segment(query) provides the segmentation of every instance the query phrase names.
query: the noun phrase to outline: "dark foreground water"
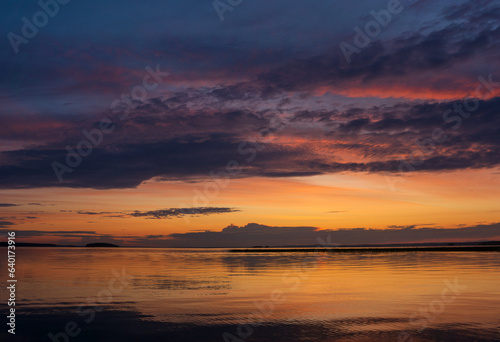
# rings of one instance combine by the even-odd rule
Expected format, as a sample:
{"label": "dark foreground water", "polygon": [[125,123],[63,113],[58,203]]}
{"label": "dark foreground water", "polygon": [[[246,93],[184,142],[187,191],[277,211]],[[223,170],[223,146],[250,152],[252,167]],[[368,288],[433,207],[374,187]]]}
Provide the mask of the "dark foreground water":
{"label": "dark foreground water", "polygon": [[233,253],[220,249],[195,250],[159,249],[17,248],[16,335],[7,334],[7,265],[4,257],[0,258],[0,279],[3,283],[1,309],[4,323],[0,333],[1,341],[225,341],[500,341],[500,252],[427,252],[334,254],[292,253]]}

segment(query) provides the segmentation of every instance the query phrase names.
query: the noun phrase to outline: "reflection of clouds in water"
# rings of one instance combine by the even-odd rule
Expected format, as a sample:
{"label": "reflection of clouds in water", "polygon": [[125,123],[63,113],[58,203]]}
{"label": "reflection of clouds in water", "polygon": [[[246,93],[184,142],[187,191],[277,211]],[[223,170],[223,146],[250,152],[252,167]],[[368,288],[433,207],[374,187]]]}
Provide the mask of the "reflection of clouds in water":
{"label": "reflection of clouds in water", "polygon": [[292,266],[301,266],[304,259],[309,258],[314,255],[307,253],[271,253],[263,256],[264,253],[252,254],[246,253],[243,255],[239,255],[235,253],[234,255],[225,256],[221,258],[221,260],[230,272],[238,272],[242,271],[250,273],[255,273],[272,270],[272,269],[281,272]]}
{"label": "reflection of clouds in water", "polygon": [[172,291],[189,290],[230,290],[232,287],[230,282],[227,277],[205,277],[202,279],[176,278],[171,276],[149,275],[148,277],[139,279],[134,279],[133,286],[140,288],[151,290],[168,290]]}
{"label": "reflection of clouds in water", "polygon": [[[250,253],[246,253],[223,256],[219,259],[227,268],[231,273],[246,272],[253,274],[273,270],[279,272],[283,272],[292,267],[298,267],[305,273],[314,271],[318,265],[327,264],[340,268],[351,267],[365,267],[370,268],[376,265],[388,265],[410,267],[415,266],[423,262],[436,261],[440,256],[436,254],[432,255],[421,253],[411,253],[413,252],[392,254],[386,253],[344,253],[340,254],[336,253],[321,252],[317,253],[290,252],[278,253],[268,253],[259,252],[254,254]],[[464,261],[468,259],[464,257]]]}
{"label": "reflection of clouds in water", "polygon": [[317,254],[313,252],[284,252],[280,253],[274,252],[267,253],[263,252],[249,253],[233,253],[227,256],[220,258],[223,262],[231,266],[244,266],[250,269],[255,269],[279,266],[310,264],[310,266],[314,266],[314,260],[318,261],[332,261],[342,264],[346,261],[350,261],[348,265],[357,264],[364,261],[371,261],[387,263],[403,263],[405,264],[419,256],[412,252],[395,254],[383,253],[331,253],[319,251]]}

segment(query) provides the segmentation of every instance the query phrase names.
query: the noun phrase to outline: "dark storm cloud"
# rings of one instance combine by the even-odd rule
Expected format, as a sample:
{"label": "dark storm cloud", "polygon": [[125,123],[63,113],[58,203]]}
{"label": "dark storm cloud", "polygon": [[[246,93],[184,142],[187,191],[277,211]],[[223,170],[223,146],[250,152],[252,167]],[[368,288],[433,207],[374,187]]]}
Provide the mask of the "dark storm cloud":
{"label": "dark storm cloud", "polygon": [[[105,188],[135,187],[143,181],[156,177],[162,177],[170,179],[185,179],[191,177],[206,177],[211,171],[216,172],[225,170],[228,162],[234,160],[244,164],[251,154],[249,150],[253,146],[250,142],[244,149],[243,153],[238,153],[239,141],[230,141],[223,136],[201,137],[188,137],[166,141],[120,145],[110,149],[95,149],[73,172],[65,177],[64,182],[60,184],[50,164],[54,161],[60,161],[64,163],[66,156],[66,150],[43,147],[36,149],[4,152],[4,156],[11,160],[16,160],[15,164],[0,166],[0,186],[17,188],[32,187],[55,186]],[[267,160],[286,160],[287,156],[298,152],[282,146],[275,146],[269,145],[267,151],[259,152],[259,162],[263,164]]]}
{"label": "dark storm cloud", "polygon": [[58,186],[108,188],[121,187],[133,187],[138,185],[144,180],[165,174],[180,178],[183,174],[191,175],[196,168],[199,175],[206,173],[220,165],[223,155],[230,156],[236,151],[236,145],[219,140],[201,141],[197,139],[186,137],[185,141],[175,140],[144,144],[130,144],[118,146],[114,149],[110,150],[96,148],[67,179],[63,184],[59,184],[58,180],[50,165],[54,161],[60,161],[64,163],[67,151],[63,149],[49,149],[43,148],[3,153],[10,159],[27,159],[22,165],[4,165],[0,167],[1,183],[5,185],[10,184],[14,187]]}
{"label": "dark storm cloud", "polygon": [[19,204],[7,203],[0,203],[0,207],[12,207],[19,206]]}
{"label": "dark storm cloud", "polygon": [[[307,137],[310,141],[285,144],[262,137],[255,141],[246,141],[252,134],[256,136],[263,128],[270,127],[277,113],[241,111],[198,114],[183,117],[159,112],[144,115],[143,122],[126,123],[109,135],[103,144],[94,148],[90,155],[82,158],[82,163],[71,172],[64,175],[64,181],[60,184],[50,164],[55,161],[65,164],[67,139],[60,143],[3,152],[0,157],[4,162],[0,169],[0,188],[20,188],[58,186],[81,188],[85,187],[101,189],[134,187],[149,179],[177,180],[206,179],[211,172],[225,171],[228,162],[233,160],[239,163],[238,173],[233,177],[265,176],[270,177],[295,177],[347,171],[358,172],[398,172],[399,160],[423,149],[422,142],[431,138],[434,129],[442,129],[447,138],[435,144],[431,152],[423,155],[418,170],[432,171],[492,167],[500,164],[500,118],[498,114],[500,97],[477,101],[477,110],[462,118],[456,112],[446,120],[442,119],[445,112],[463,106],[463,101],[415,103],[404,102],[391,106],[374,107],[357,111],[350,108],[349,112],[359,112],[357,117],[347,117],[341,111],[336,121],[334,112],[301,111],[283,124],[283,129],[272,128],[273,136],[296,138]],[[361,155],[359,162],[342,162],[335,158],[336,152],[349,151]],[[165,140],[162,130],[151,126],[155,121],[171,128],[169,132],[174,138]],[[320,128],[306,126],[312,119]],[[140,117],[134,112],[130,114],[132,121]],[[311,137],[322,138],[317,144]],[[77,145],[74,137],[71,146]],[[213,132],[205,133],[209,128]]]}

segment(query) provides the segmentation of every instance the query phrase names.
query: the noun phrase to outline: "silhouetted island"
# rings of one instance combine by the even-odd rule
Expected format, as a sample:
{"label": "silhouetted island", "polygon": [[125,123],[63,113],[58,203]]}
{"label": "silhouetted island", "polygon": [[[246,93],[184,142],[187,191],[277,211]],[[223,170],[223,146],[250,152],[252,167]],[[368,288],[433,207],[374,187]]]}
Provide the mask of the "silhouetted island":
{"label": "silhouetted island", "polygon": [[90,243],[85,246],[87,247],[119,247],[119,246],[114,244],[108,243]]}

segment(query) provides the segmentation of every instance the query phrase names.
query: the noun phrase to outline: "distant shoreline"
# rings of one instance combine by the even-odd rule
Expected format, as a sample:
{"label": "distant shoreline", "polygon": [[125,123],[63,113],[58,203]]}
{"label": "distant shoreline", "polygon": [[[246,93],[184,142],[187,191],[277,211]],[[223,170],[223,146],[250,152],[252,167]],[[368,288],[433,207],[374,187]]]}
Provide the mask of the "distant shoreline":
{"label": "distant shoreline", "polygon": [[332,248],[269,248],[235,249],[228,250],[231,252],[240,253],[278,253],[289,252],[308,253],[317,252],[340,253],[381,253],[404,252],[500,252],[500,246],[458,246],[460,247],[452,246],[447,247],[441,246],[443,247],[377,247],[355,248],[348,247]]}
{"label": "distant shoreline", "polygon": [[[231,247],[201,247],[197,246],[175,247],[145,246],[120,246],[108,243],[92,243],[85,245],[61,245],[46,243],[17,242],[15,247],[73,248],[100,247],[113,248],[117,247],[126,248],[143,248],[166,249],[224,249],[233,252],[312,252],[317,251],[344,252],[348,251],[353,252],[368,252],[372,251],[377,252],[422,251],[500,251],[500,241],[477,241],[473,242],[454,242],[432,243],[383,244],[370,244],[342,245],[334,247],[320,247],[312,245],[292,246],[253,246]],[[8,245],[6,241],[0,241],[0,247],[7,247]]]}

